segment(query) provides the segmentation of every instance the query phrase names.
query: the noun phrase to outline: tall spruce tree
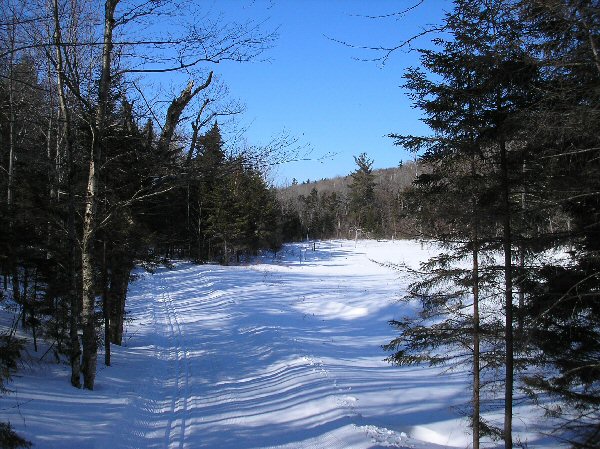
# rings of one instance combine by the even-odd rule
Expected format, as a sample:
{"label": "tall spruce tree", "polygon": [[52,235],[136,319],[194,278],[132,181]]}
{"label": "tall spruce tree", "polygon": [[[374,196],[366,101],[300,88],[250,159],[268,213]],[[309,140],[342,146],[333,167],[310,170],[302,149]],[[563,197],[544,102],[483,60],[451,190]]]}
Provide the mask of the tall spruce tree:
{"label": "tall spruce tree", "polygon": [[375,202],[375,182],[372,167],[374,162],[369,159],[366,153],[362,153],[358,157],[354,157],[357,168],[351,175],[352,180],[349,186],[350,191],[349,196],[349,208],[354,220],[354,226],[357,231],[368,233],[376,233],[378,223],[377,212],[374,206]]}
{"label": "tall spruce tree", "polygon": [[209,260],[211,256],[209,249],[209,240],[207,226],[210,213],[216,208],[214,192],[218,182],[220,182],[225,171],[225,166],[226,159],[223,141],[218,123],[215,121],[210,130],[198,139],[198,149],[196,158],[194,159],[195,179],[193,183],[194,190],[192,206],[191,229],[194,231],[189,234],[195,236],[196,260]]}

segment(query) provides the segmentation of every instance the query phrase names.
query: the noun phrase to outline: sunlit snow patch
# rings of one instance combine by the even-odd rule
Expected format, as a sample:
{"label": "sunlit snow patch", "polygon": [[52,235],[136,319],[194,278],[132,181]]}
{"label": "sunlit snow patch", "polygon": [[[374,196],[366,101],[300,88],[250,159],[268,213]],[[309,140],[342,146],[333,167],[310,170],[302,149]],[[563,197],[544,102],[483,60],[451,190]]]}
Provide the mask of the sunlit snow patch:
{"label": "sunlit snow patch", "polygon": [[443,433],[437,431],[425,426],[414,426],[409,431],[410,437],[429,443],[449,447],[466,447],[469,443],[466,433],[461,432],[459,435],[455,430],[453,435],[452,429],[444,429]]}

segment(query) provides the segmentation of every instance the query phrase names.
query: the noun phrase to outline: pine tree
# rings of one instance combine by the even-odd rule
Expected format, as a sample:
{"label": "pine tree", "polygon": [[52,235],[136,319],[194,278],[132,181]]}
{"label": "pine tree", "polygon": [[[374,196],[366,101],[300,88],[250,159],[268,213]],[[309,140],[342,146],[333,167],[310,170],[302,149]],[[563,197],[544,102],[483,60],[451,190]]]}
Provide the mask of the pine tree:
{"label": "pine tree", "polygon": [[192,214],[190,218],[190,235],[194,235],[196,252],[195,259],[200,260],[206,260],[210,258],[207,237],[208,239],[207,225],[211,210],[216,208],[213,192],[225,171],[225,164],[226,158],[224,150],[224,144],[218,124],[216,120],[212,127],[205,135],[198,139],[198,149],[196,158],[193,162],[194,172],[192,184],[191,206]]}
{"label": "pine tree", "polygon": [[376,233],[378,230],[378,223],[377,212],[374,206],[375,202],[375,185],[374,176],[372,171],[373,161],[369,159],[366,153],[362,153],[358,157],[354,157],[357,168],[351,175],[352,181],[349,187],[350,191],[349,200],[350,213],[352,214],[354,223],[353,224],[355,229],[367,233]]}
{"label": "pine tree", "polygon": [[209,194],[209,201],[211,205],[207,220],[207,233],[213,247],[221,248],[219,252],[221,263],[228,264],[232,261],[240,262],[243,256],[256,255],[258,251],[263,249],[278,250],[282,242],[281,215],[281,208],[273,192],[269,189],[260,173],[249,164],[245,162],[243,157],[238,156],[229,158],[222,167],[221,175],[215,182],[212,190]]}

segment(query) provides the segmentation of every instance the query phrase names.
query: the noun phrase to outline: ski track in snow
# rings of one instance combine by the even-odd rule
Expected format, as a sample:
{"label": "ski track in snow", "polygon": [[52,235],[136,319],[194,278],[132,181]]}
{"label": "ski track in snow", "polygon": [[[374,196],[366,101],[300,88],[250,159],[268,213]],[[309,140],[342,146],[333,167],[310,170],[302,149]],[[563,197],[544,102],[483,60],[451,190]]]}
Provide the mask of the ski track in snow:
{"label": "ski track in snow", "polygon": [[[173,271],[162,269],[154,274],[144,274],[131,286],[127,307],[134,321],[128,325],[124,347],[113,349],[113,366],[98,371],[96,392],[77,391],[67,387],[68,372],[63,366],[61,376],[40,395],[27,382],[27,376],[42,376],[34,370],[15,381],[22,406],[10,416],[13,425],[40,448],[177,449],[270,449],[370,449],[386,447],[422,449],[469,445],[465,422],[454,407],[464,407],[468,399],[466,373],[437,375],[441,371],[423,367],[399,368],[386,364],[381,346],[395,335],[386,322],[404,313],[396,301],[406,283],[398,278],[398,273],[371,260],[416,263],[426,257],[427,249],[414,242],[358,242],[321,242],[316,252],[299,245],[289,245],[279,258],[243,268],[182,263]],[[59,413],[62,429],[44,416]],[[523,433],[533,445],[534,434]],[[7,398],[3,398],[0,404],[6,411]]]}

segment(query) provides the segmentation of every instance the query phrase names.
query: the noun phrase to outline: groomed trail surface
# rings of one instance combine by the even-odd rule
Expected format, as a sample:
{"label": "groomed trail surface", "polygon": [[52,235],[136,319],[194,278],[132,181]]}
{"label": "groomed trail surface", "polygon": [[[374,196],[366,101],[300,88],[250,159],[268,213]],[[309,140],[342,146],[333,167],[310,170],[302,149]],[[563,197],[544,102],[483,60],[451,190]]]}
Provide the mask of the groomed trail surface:
{"label": "groomed trail surface", "polygon": [[174,270],[161,269],[153,274],[139,272],[130,289],[127,307],[129,315],[124,347],[114,348],[112,367],[100,366],[95,391],[79,391],[68,387],[68,370],[64,365],[31,363],[12,384],[13,394],[2,399],[1,406],[15,428],[39,448],[61,448],[252,449],[257,448],[314,449],[343,448],[355,449],[388,447],[433,448],[438,445],[467,447],[469,440],[466,424],[458,412],[468,404],[467,373],[444,374],[425,367],[399,368],[386,364],[381,346],[395,336],[387,321],[411,312],[396,301],[405,293],[407,281],[383,262],[405,263],[417,266],[430,252],[416,242],[363,242],[335,241],[318,243],[315,252],[310,245],[289,245],[276,257],[268,256],[248,266],[227,267],[179,263]]}

